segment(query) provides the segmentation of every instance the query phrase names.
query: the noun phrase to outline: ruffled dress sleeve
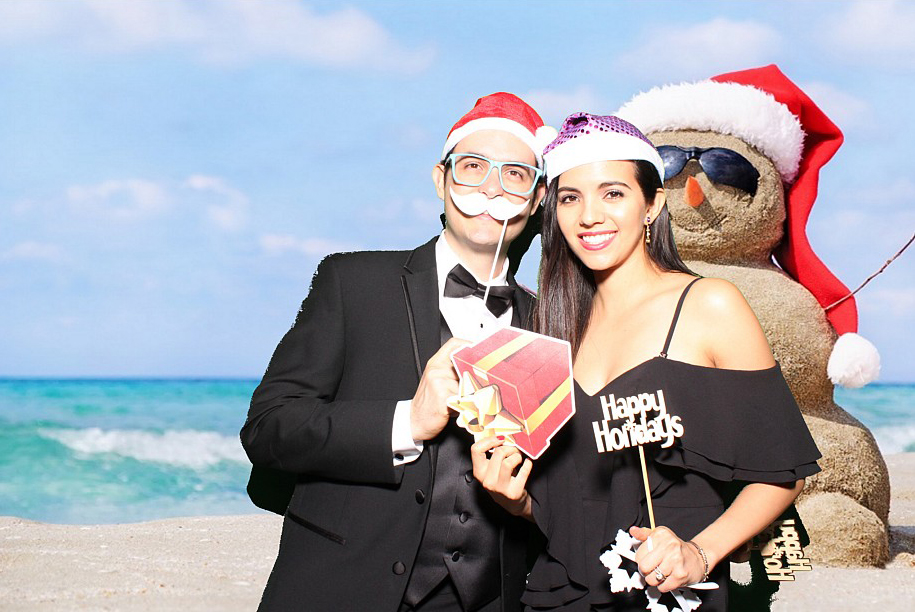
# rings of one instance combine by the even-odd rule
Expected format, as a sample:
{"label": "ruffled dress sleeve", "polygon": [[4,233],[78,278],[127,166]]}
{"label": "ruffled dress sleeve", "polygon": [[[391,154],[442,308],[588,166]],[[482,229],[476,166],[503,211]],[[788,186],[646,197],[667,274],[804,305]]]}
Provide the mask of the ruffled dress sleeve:
{"label": "ruffled dress sleeve", "polygon": [[[684,433],[666,450],[656,443],[645,446],[656,518],[688,540],[717,518],[725,508],[721,493],[727,482],[790,483],[819,472],[816,462],[820,455],[778,365],[758,371],[725,370],[698,366],[658,357],[632,370],[607,385],[598,395],[589,396],[577,389],[576,415],[554,439],[549,452],[536,462],[528,487],[533,500],[534,519],[547,539],[547,550],[535,561],[522,602],[534,609],[590,610],[590,605],[614,601],[618,596],[609,592],[607,571],[599,562],[600,553],[613,542],[617,530],[647,524],[646,502],[636,446],[602,454],[596,451],[593,422],[602,418],[600,396],[618,398],[663,390],[667,412],[680,418]],[[715,577],[727,581],[727,563],[719,564]],[[630,605],[620,601],[621,610]]]}
{"label": "ruffled dress sleeve", "polygon": [[665,390],[669,412],[680,416],[684,432],[678,443],[667,449],[660,449],[653,455],[656,462],[702,474],[721,482],[738,481],[772,483],[790,483],[821,471],[816,462],[821,456],[778,364],[769,369],[749,371],[708,368],[665,359],[668,374],[658,385]]}

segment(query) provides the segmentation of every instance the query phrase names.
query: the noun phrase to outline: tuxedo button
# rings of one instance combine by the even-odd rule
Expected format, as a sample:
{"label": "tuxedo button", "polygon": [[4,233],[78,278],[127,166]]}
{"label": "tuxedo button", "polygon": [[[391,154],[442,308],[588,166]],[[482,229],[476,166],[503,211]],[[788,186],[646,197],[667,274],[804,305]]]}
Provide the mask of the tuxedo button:
{"label": "tuxedo button", "polygon": [[465,482],[469,484],[472,483],[473,479],[473,472],[471,471],[467,471],[464,475]]}
{"label": "tuxedo button", "polygon": [[401,562],[394,562],[392,569],[393,573],[397,575],[401,575],[405,573],[406,569],[405,565]]}
{"label": "tuxedo button", "polygon": [[462,554],[458,551],[454,551],[451,557],[452,561],[454,562],[458,562]]}
{"label": "tuxedo button", "polygon": [[470,513],[465,511],[461,512],[458,518],[461,523],[466,523],[467,521],[470,517]]}
{"label": "tuxedo button", "polygon": [[415,492],[415,499],[418,504],[422,504],[426,498],[425,494],[421,489],[417,489]]}
{"label": "tuxedo button", "polygon": [[396,453],[394,456],[394,459],[399,462],[404,460],[404,455],[400,453]]}

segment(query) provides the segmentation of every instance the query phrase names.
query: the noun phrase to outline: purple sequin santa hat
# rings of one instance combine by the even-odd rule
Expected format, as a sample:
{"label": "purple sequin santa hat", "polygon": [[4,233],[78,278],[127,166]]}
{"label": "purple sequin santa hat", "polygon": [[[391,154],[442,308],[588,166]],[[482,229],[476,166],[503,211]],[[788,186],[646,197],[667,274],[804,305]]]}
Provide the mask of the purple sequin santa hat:
{"label": "purple sequin santa hat", "polygon": [[601,116],[580,112],[571,115],[564,121],[558,136],[544,149],[543,156],[546,163],[547,180],[550,181],[567,170],[593,162],[603,161],[644,160],[654,164],[663,183],[664,177],[664,165],[658,152],[648,139],[633,125],[615,116]]}

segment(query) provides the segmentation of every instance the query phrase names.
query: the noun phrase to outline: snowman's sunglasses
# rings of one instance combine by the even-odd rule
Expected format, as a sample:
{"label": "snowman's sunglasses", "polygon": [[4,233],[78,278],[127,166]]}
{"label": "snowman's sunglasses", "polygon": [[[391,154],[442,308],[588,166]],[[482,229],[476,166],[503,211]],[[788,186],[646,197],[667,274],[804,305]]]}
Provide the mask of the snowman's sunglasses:
{"label": "snowman's sunglasses", "polygon": [[712,148],[682,147],[664,145],[657,148],[665,167],[665,180],[678,175],[683,169],[689,160],[696,159],[705,173],[712,182],[738,188],[755,197],[758,185],[759,173],[747,159],[733,150],[717,147]]}

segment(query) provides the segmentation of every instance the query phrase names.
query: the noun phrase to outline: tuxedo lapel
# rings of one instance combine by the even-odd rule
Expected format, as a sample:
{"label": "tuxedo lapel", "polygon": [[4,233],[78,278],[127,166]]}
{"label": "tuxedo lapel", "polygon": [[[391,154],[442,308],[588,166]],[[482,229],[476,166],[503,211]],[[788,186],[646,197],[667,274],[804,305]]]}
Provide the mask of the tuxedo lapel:
{"label": "tuxedo lapel", "polygon": [[441,346],[441,318],[439,307],[437,276],[435,261],[435,239],[434,239],[411,252],[404,264],[404,272],[402,279],[405,306],[410,326],[415,359],[418,375],[421,376],[426,363]]}
{"label": "tuxedo lapel", "polygon": [[[421,375],[426,363],[442,345],[442,318],[439,308],[439,294],[435,255],[435,242],[437,238],[433,239],[411,252],[404,264],[404,272],[402,276],[404,303],[411,331],[411,339],[418,379]],[[518,286],[513,276],[509,274],[507,281],[514,288],[512,324],[519,327],[525,327],[529,325],[533,299],[526,290]]]}
{"label": "tuxedo lapel", "polygon": [[[438,285],[435,258],[435,238],[411,252],[404,265],[404,273],[401,278],[403,288],[405,307],[410,327],[411,339],[417,371],[417,382],[421,378],[426,362],[441,348],[441,316],[438,303]],[[434,443],[427,443],[433,474],[435,473],[438,445]]]}

